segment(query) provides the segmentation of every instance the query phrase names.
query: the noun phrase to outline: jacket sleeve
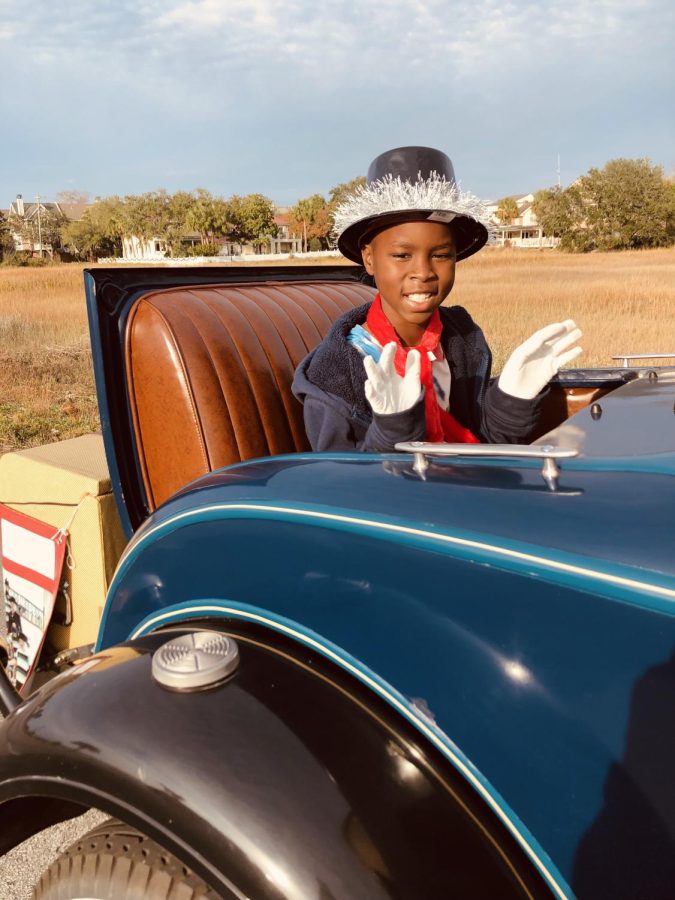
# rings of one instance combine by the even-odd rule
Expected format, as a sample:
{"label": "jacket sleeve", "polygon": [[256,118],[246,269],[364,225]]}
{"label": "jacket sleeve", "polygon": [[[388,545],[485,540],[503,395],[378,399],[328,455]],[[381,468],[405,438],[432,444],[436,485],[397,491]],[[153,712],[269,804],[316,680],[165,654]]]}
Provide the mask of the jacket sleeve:
{"label": "jacket sleeve", "polygon": [[451,402],[450,411],[484,443],[529,443],[536,435],[542,403],[548,392],[548,386],[534,400],[526,400],[508,395],[499,388],[497,379],[490,379],[492,355],[483,333],[463,307],[453,306],[442,311],[444,348],[452,369]]}
{"label": "jacket sleeve", "polygon": [[549,390],[548,386],[532,400],[526,400],[506,394],[498,387],[498,380],[494,379],[488,387],[484,397],[481,414],[481,436],[486,443],[526,444],[533,439],[539,421],[542,402]]}
{"label": "jacket sleeve", "polygon": [[426,433],[426,425],[423,394],[420,399],[409,411],[387,415],[374,415],[369,425],[360,426],[352,419],[327,401],[314,397],[306,397],[303,408],[306,433],[313,451],[333,451],[394,452],[394,444],[403,441],[424,440]]}

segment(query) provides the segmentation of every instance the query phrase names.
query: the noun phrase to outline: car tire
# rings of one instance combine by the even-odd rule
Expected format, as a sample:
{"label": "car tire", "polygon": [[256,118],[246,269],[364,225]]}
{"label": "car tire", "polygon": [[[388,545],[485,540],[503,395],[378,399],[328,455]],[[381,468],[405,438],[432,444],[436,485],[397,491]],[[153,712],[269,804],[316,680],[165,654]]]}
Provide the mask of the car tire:
{"label": "car tire", "polygon": [[133,900],[220,900],[220,896],[209,888],[202,879],[154,841],[117,820],[109,819],[86,834],[60,855],[42,875],[33,893],[33,900]]}

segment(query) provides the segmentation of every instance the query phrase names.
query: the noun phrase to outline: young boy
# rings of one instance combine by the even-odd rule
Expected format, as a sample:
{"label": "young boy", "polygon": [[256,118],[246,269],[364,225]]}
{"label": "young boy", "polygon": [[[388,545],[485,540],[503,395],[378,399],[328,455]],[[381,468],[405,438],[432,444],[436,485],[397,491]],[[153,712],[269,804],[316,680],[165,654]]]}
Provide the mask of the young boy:
{"label": "young boy", "polygon": [[368,169],[367,184],[335,211],[339,250],[348,258],[363,265],[379,291],[373,302],[344,314],[334,324],[325,339],[298,367],[293,384],[294,394],[303,402],[306,432],[314,450],[354,450],[390,452],[401,441],[526,443],[536,428],[544,388],[560,367],[582,351],[573,345],[582,334],[571,320],[541,329],[511,355],[498,380],[490,381],[491,354],[482,332],[462,306],[442,307],[454,284],[456,262],[477,252],[488,241],[488,221],[482,204],[472,195],[458,191],[451,161],[441,151],[420,147],[403,147],[380,154]]}

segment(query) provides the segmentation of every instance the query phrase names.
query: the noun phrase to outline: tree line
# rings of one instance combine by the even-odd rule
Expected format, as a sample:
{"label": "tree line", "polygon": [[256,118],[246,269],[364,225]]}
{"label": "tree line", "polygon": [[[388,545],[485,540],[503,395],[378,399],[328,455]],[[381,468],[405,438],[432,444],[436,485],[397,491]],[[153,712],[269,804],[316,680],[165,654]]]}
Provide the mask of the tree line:
{"label": "tree line", "polygon": [[[43,244],[49,244],[55,249],[68,251],[74,256],[91,260],[101,256],[119,256],[122,252],[122,238],[134,236],[143,239],[162,239],[169,256],[182,256],[189,252],[212,255],[219,251],[215,239],[222,238],[240,244],[251,244],[257,248],[276,235],[275,212],[272,201],[260,194],[252,194],[242,197],[235,195],[227,200],[213,195],[201,187],[191,192],[181,191],[171,194],[163,189],[138,195],[103,197],[89,205],[80,220],[71,220],[53,210],[44,211],[39,218]],[[38,224],[35,216],[29,219],[10,215],[8,226],[31,243],[38,243]],[[200,245],[189,247],[194,234],[199,235]]]}
{"label": "tree line", "polygon": [[[181,191],[171,194],[163,189],[138,195],[102,197],[89,205],[80,220],[72,220],[49,208],[41,213],[39,225],[36,217],[27,218],[11,214],[7,221],[0,215],[0,251],[6,254],[14,250],[12,233],[19,234],[28,243],[46,245],[75,257],[89,260],[122,255],[122,238],[134,236],[141,239],[158,239],[163,242],[168,256],[215,255],[220,251],[219,239],[241,245],[252,245],[257,251],[278,234],[274,205],[270,199],[258,193],[224,199],[202,188],[191,191]],[[319,250],[331,247],[332,210],[345,195],[366,179],[357,178],[331,188],[328,199],[318,194],[302,199],[288,211],[289,233],[303,240],[303,249]],[[63,192],[57,196],[57,202],[87,201],[88,195],[75,192]],[[194,235],[199,235],[199,243],[194,243]]]}
{"label": "tree line", "polygon": [[[123,236],[162,240],[169,256],[214,255],[219,252],[219,239],[260,249],[278,233],[272,200],[258,193],[224,199],[202,188],[170,194],[164,189],[139,195],[98,198],[76,222],[49,210],[41,215],[42,242],[84,259],[121,255]],[[533,210],[545,233],[560,238],[560,249],[576,252],[654,247],[675,244],[675,182],[647,159],[615,159],[601,169],[593,168],[567,188],[554,187],[535,193]],[[361,176],[331,188],[327,198],[318,193],[301,199],[287,211],[289,233],[302,239],[303,250],[317,251],[332,248],[332,213],[345,197],[366,181]],[[5,256],[14,250],[12,231],[34,244],[38,243],[37,220],[13,216],[6,220],[0,215],[0,252]],[[513,198],[505,198],[498,204],[497,217],[506,225],[520,214]],[[64,202],[88,196],[64,192],[56,197]],[[194,235],[199,235],[199,243],[194,246]]]}
{"label": "tree line", "polygon": [[366,177],[360,176],[347,182],[341,183],[331,188],[327,198],[318,193],[302,199],[289,209],[288,216],[289,229],[303,238],[303,249],[317,251],[331,248],[335,244],[332,237],[333,217],[333,211],[346,197],[359,187],[366,184]]}
{"label": "tree line", "polygon": [[[545,234],[560,238],[560,249],[572,252],[604,251],[668,246],[675,243],[675,180],[664,176],[663,168],[653,164],[647,159],[616,159],[608,162],[602,169],[592,168],[567,188],[552,187],[534,194],[533,211]],[[497,217],[506,224],[518,216],[518,208],[513,198],[505,198],[498,204]]]}

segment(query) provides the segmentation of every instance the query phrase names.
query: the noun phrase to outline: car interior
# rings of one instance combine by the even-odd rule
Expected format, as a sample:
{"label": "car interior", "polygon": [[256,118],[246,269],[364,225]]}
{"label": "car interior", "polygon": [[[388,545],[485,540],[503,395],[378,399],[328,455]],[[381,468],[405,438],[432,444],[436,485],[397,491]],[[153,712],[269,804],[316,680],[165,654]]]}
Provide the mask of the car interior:
{"label": "car interior", "polygon": [[[200,285],[163,289],[143,294],[133,304],[126,323],[125,360],[128,399],[140,472],[151,511],[189,482],[217,468],[251,458],[310,450],[303,428],[302,407],[290,391],[294,370],[303,357],[323,339],[335,319],[342,313],[373,298],[375,289],[358,281]],[[612,369],[589,372],[571,370],[561,374],[551,386],[538,438],[628,379]]]}

